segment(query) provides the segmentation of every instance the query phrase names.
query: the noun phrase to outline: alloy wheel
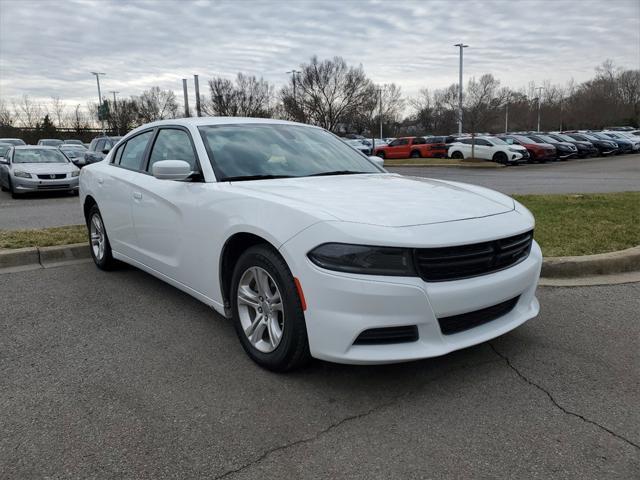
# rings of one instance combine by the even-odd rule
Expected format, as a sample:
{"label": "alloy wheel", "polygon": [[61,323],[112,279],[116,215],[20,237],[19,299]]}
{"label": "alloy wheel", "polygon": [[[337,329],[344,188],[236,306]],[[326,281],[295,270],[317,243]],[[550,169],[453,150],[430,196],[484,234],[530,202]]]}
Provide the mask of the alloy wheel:
{"label": "alloy wheel", "polygon": [[261,352],[266,353],[273,352],[281,342],[284,329],[284,314],[282,298],[279,288],[271,275],[261,267],[254,266],[247,269],[241,276],[237,291],[237,303],[240,322],[243,330],[252,346]]}
{"label": "alloy wheel", "polygon": [[94,255],[97,260],[101,261],[104,256],[105,250],[105,239],[104,226],[101,219],[100,215],[95,214],[91,217],[90,226],[90,235],[91,247]]}

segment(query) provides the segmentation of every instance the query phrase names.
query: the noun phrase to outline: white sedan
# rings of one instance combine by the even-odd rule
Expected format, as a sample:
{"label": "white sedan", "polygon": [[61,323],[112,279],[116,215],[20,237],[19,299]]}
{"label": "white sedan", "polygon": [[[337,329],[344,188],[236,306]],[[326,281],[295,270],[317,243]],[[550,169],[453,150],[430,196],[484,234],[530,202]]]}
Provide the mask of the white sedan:
{"label": "white sedan", "polygon": [[522,161],[526,161],[529,157],[527,149],[523,146],[510,144],[499,138],[488,136],[471,137],[459,138],[450,145],[448,152],[448,157],[456,159],[463,159],[472,158],[489,160],[507,165],[508,164],[516,164]]}
{"label": "white sedan", "polygon": [[157,122],[140,127],[123,138],[102,161],[80,170],[81,201],[89,228],[92,257],[99,268],[109,270],[121,260],[137,267],[196,297],[233,321],[243,348],[254,361],[267,368],[282,371],[301,366],[311,357],[338,362],[358,364],[399,362],[440,355],[486,341],[510,331],[538,314],[539,307],[535,292],[543,256],[533,237],[534,219],[528,210],[508,196],[477,186],[387,173],[377,162],[357,152],[328,131],[316,127],[278,120],[231,118],[189,118]]}

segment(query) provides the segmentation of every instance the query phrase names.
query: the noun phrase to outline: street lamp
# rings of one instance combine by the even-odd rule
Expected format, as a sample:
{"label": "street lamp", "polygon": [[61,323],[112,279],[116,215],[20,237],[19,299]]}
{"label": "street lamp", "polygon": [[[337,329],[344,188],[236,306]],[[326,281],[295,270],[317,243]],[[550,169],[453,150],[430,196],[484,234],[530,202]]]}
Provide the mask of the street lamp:
{"label": "street lamp", "polygon": [[541,109],[541,91],[544,90],[544,87],[538,87],[534,89],[538,91],[538,104],[537,125],[537,132],[540,132]]}
{"label": "street lamp", "polygon": [[110,91],[113,95],[113,104],[114,116],[112,117],[115,121],[114,122],[116,126],[117,133],[118,137],[120,135],[119,124],[117,120],[117,111],[116,94],[120,92],[118,91]]}
{"label": "street lamp", "polygon": [[100,80],[99,82],[100,75],[106,75],[105,73],[101,72],[89,72],[92,74],[96,76],[98,92],[99,99],[98,114],[99,119],[101,122],[102,129],[103,131],[103,136],[104,134],[104,120],[99,117],[101,117],[100,112],[101,107],[102,109],[102,99],[100,85]]}
{"label": "street lamp", "polygon": [[463,113],[462,109],[463,89],[462,79],[463,75],[463,49],[468,47],[468,45],[462,43],[458,43],[453,46],[459,47],[459,96],[458,119],[458,134],[462,136],[462,117]]}
{"label": "street lamp", "polygon": [[296,113],[296,120],[297,118],[297,108],[298,110],[296,91],[296,76],[303,72],[294,69],[285,73],[289,74],[293,75],[292,76],[293,94],[294,104],[296,110],[295,115]]}

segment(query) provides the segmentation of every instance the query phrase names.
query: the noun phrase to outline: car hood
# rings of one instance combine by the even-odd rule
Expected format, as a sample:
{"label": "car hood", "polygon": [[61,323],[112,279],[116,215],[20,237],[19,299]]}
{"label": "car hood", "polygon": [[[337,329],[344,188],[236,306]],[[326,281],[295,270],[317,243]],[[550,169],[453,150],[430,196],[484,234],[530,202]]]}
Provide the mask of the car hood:
{"label": "car hood", "polygon": [[394,174],[351,175],[237,182],[232,184],[236,187],[250,191],[255,195],[277,201],[285,202],[289,205],[296,204],[307,209],[320,211],[338,220],[384,226],[406,226],[439,223],[489,216],[505,213],[514,209],[514,202],[510,197],[482,187],[418,177],[407,177]]}
{"label": "car hood", "polygon": [[21,170],[30,173],[40,174],[44,173],[51,174],[69,173],[78,169],[71,163],[17,163],[12,165],[14,170]]}

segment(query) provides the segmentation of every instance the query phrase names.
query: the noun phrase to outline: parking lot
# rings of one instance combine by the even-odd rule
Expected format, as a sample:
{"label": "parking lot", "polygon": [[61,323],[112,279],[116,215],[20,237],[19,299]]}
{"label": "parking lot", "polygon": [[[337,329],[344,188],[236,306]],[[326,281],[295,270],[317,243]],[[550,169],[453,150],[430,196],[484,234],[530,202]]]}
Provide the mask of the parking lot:
{"label": "parking lot", "polygon": [[538,288],[542,309],[540,317],[496,340],[443,357],[400,365],[361,367],[314,362],[309,369],[281,376],[260,369],[243,353],[230,323],[187,295],[132,267],[106,274],[86,264],[0,275],[4,311],[0,321],[0,426],[0,478],[442,478],[637,478],[640,474],[640,353],[638,349],[640,298],[640,284],[577,288]]}
{"label": "parking lot", "polygon": [[[626,155],[618,157],[576,160],[547,164],[522,165],[517,167],[494,169],[480,168],[420,167],[389,167],[389,171],[407,175],[413,175],[472,183],[498,190],[508,194],[541,193],[580,193],[634,191],[640,190],[640,155]],[[32,195],[15,200],[6,192],[0,192],[0,229],[37,228],[85,223],[77,198],[64,193],[60,194]]]}

